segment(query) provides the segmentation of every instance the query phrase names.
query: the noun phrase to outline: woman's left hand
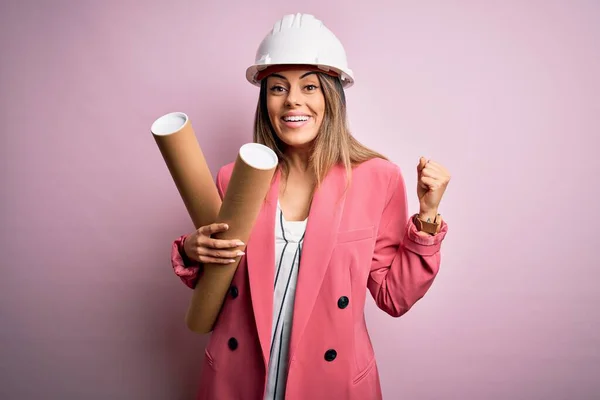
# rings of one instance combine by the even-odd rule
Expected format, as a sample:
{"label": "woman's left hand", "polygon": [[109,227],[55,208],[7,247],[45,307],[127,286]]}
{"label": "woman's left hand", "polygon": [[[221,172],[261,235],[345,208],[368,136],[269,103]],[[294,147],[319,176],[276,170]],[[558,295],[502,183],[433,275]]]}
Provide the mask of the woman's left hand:
{"label": "woman's left hand", "polygon": [[437,162],[421,157],[418,164],[417,169],[418,176],[417,193],[420,205],[420,215],[429,217],[433,220],[437,214],[442,197],[451,178],[448,170]]}

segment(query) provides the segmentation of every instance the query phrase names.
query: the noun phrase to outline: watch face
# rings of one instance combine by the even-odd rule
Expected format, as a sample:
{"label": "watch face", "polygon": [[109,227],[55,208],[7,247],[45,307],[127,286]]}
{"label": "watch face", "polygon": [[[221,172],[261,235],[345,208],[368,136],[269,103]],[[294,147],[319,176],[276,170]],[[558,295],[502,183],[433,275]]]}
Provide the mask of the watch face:
{"label": "watch face", "polygon": [[433,234],[437,232],[438,224],[433,223],[424,221],[421,221],[422,228],[421,229],[422,231]]}

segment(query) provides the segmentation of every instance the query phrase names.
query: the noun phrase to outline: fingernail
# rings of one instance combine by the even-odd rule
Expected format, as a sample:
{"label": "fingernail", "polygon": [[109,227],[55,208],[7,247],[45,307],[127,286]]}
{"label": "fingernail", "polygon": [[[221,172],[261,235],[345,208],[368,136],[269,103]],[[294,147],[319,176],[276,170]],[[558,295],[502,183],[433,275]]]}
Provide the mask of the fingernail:
{"label": "fingernail", "polygon": [[231,259],[227,262],[232,263],[233,263],[237,260]]}
{"label": "fingernail", "polygon": [[223,224],[223,226],[226,230],[227,229],[230,227],[226,224]]}
{"label": "fingernail", "polygon": [[240,241],[236,241],[235,244],[239,246],[243,246],[245,245],[244,242]]}
{"label": "fingernail", "polygon": [[237,254],[237,256],[243,256],[245,253],[242,251],[238,251]]}

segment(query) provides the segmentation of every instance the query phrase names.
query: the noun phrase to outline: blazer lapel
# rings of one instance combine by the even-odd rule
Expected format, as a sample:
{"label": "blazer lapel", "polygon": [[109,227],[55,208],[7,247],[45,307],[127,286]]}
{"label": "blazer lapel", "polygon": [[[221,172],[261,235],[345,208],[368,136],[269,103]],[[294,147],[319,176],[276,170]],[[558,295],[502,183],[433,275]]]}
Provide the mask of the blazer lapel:
{"label": "blazer lapel", "polygon": [[[345,201],[345,170],[343,166],[337,164],[330,171],[324,180],[320,188],[315,192],[309,214],[300,261],[299,271],[295,299],[289,358],[291,362],[312,311],[331,257],[342,215]],[[272,296],[272,289],[269,294]]]}
{"label": "blazer lapel", "polygon": [[251,299],[260,343],[266,368],[269,360],[272,324],[273,304],[273,295],[275,252],[275,215],[279,190],[280,172],[278,167],[264,203],[258,216],[246,248],[246,253]]}

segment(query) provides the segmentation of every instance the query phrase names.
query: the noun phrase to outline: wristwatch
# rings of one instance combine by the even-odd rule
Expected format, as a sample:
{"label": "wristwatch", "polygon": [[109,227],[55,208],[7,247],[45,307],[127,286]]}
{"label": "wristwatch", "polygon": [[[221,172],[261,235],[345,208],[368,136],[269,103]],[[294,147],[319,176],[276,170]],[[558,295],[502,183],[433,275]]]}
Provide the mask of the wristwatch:
{"label": "wristwatch", "polygon": [[440,214],[437,214],[433,222],[428,222],[423,220],[419,218],[419,214],[415,214],[414,218],[414,222],[418,230],[434,235],[439,232],[442,224],[442,218]]}

